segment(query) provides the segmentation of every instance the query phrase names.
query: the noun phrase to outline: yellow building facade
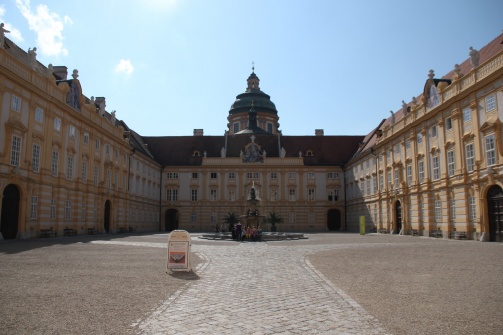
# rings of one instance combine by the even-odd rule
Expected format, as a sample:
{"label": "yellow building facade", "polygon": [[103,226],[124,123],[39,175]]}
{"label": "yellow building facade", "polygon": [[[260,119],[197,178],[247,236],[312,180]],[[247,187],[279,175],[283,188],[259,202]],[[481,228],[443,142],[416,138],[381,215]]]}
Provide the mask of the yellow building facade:
{"label": "yellow building facade", "polygon": [[408,234],[449,238],[464,238],[485,241],[501,241],[503,228],[503,141],[501,131],[501,122],[503,115],[503,34],[479,51],[470,48],[470,58],[440,79],[436,79],[434,71],[430,70],[422,94],[408,103],[402,102],[402,108],[394,112],[366,137],[357,153],[346,166],[348,229],[356,232],[360,216],[366,217],[367,231]]}

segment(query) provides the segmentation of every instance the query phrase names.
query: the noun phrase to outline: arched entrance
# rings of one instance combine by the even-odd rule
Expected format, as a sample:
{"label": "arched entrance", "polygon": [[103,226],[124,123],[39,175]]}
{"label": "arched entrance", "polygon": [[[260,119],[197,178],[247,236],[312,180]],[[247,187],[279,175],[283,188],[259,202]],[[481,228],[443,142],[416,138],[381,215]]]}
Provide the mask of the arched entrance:
{"label": "arched entrance", "polygon": [[107,200],[105,203],[104,216],[104,229],[106,233],[109,233],[110,231],[110,216],[111,204],[110,200]]}
{"label": "arched entrance", "polygon": [[327,226],[329,231],[340,231],[341,229],[341,214],[339,210],[335,209],[332,209],[327,212]]}
{"label": "arched entrance", "polygon": [[2,203],[2,208],[0,221],[1,229],[1,233],[4,239],[15,239],[17,235],[18,229],[18,225],[20,198],[20,194],[19,190],[17,186],[13,184],[9,184],[4,190],[3,194]]}
{"label": "arched entrance", "polygon": [[402,210],[400,201],[397,200],[395,203],[395,226],[396,228],[394,232],[395,234],[399,234],[402,229]]}
{"label": "arched entrance", "polygon": [[179,222],[178,221],[178,210],[174,209],[168,209],[165,214],[165,231],[170,231],[178,229]]}
{"label": "arched entrance", "polygon": [[503,242],[503,191],[501,187],[497,185],[493,185],[488,191],[487,196],[487,200],[489,223],[489,240],[492,242]]}

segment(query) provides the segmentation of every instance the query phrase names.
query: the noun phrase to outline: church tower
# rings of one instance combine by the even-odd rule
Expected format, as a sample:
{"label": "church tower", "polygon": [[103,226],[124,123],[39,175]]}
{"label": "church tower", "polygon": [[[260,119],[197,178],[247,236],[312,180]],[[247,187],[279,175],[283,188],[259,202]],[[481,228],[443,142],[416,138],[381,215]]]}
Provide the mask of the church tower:
{"label": "church tower", "polygon": [[[272,134],[278,134],[279,130],[278,115],[275,105],[270,99],[270,96],[260,90],[260,80],[254,72],[254,67],[252,67],[252,72],[247,80],[247,87],[245,91],[237,96],[235,101],[231,106],[228,117],[228,128],[229,134],[237,134],[250,127],[257,127],[266,132]],[[257,124],[250,125],[249,123],[251,110],[254,114],[253,116]]]}

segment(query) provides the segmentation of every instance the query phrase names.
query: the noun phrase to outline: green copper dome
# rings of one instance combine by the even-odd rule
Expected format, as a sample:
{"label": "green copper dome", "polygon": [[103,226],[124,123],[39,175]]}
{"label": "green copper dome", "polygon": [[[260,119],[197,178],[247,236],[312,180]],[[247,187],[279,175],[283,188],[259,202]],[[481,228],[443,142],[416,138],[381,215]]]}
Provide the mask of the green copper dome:
{"label": "green copper dome", "polygon": [[229,111],[229,115],[243,112],[244,113],[248,113],[252,107],[252,103],[253,101],[253,106],[257,112],[265,112],[277,115],[276,105],[270,100],[270,96],[261,91],[259,85],[259,79],[253,71],[247,79],[248,85],[246,91],[238,95],[237,96],[235,102],[231,106]]}

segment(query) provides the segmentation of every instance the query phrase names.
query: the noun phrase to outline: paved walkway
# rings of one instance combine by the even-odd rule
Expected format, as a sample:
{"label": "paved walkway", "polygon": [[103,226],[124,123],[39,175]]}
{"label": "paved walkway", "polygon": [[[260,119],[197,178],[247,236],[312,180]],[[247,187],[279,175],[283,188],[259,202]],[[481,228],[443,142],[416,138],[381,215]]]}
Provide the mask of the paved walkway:
{"label": "paved walkway", "polygon": [[191,249],[206,261],[193,271],[200,277],[171,296],[149,316],[132,326],[143,334],[256,334],[387,334],[379,322],[314,268],[306,258],[308,254],[330,248],[326,245],[284,246],[276,247],[263,243],[241,243],[236,247],[228,248],[221,245],[193,245]]}

